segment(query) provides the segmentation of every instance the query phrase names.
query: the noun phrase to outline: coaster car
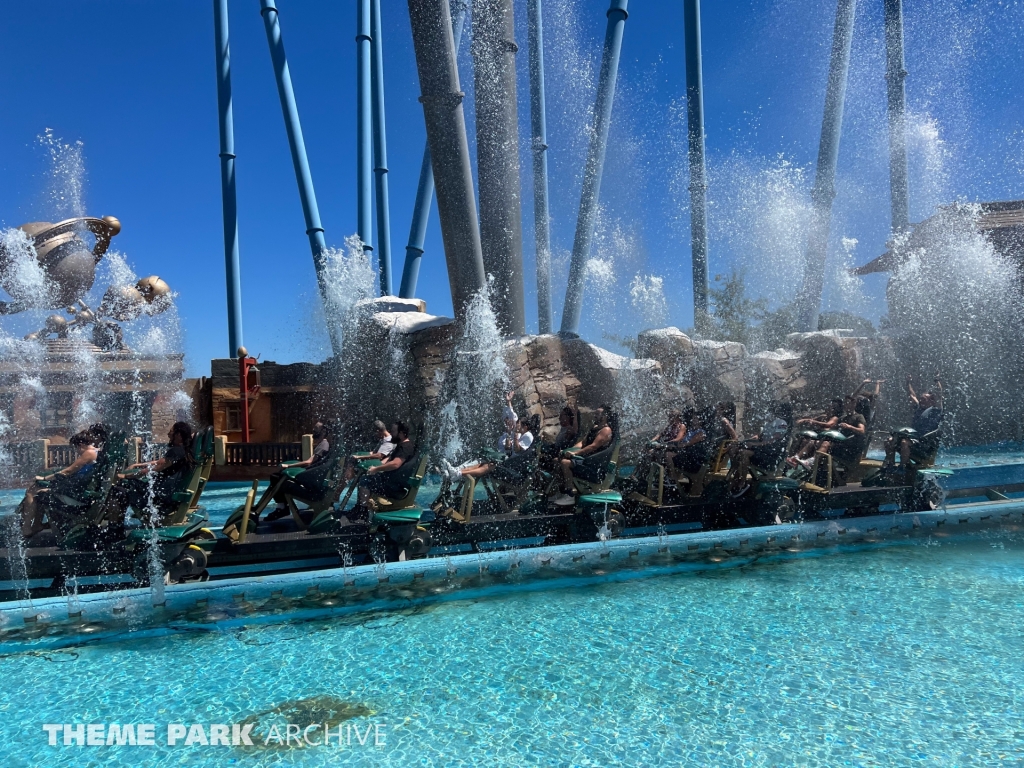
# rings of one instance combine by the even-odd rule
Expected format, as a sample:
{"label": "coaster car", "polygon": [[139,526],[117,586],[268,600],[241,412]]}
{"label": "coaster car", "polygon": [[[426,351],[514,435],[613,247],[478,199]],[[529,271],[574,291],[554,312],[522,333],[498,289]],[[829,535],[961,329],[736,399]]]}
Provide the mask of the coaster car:
{"label": "coaster car", "polygon": [[[347,454],[343,445],[336,443],[331,448],[323,462],[312,468],[295,466],[296,462],[286,463],[284,469],[270,478],[270,484],[246,516],[244,504],[234,510],[223,526],[222,532],[230,541],[237,542],[243,528],[246,534],[255,534],[262,524],[266,532],[304,531],[323,513],[331,510],[345,488],[344,475],[344,461]],[[289,514],[288,518],[263,521],[262,516],[268,505],[277,495],[282,495]],[[303,482],[296,482],[303,475],[311,475]]]}
{"label": "coaster car", "polygon": [[771,524],[786,516],[793,503],[789,495],[799,484],[780,475],[778,471],[784,451],[780,451],[778,463],[766,469],[750,464],[746,478],[740,480],[747,487],[740,496],[731,492],[736,468],[730,466],[730,455],[737,441],[723,440],[716,445],[709,458],[696,472],[678,471],[674,477],[664,456],[665,446],[653,445],[650,458],[639,463],[632,472],[619,478],[619,485],[625,498],[626,535],[648,535],[696,530]]}
{"label": "coaster car", "polygon": [[[265,492],[256,500],[258,481],[254,481],[244,503],[230,515],[222,529],[223,536],[204,544],[213,573],[269,573],[306,570],[364,560],[366,556],[369,526],[365,519],[356,519],[356,515],[346,516],[343,511],[358,482],[361,473],[350,483],[345,482],[345,448],[340,443],[332,446],[325,460],[314,468],[288,467],[273,477]],[[289,513],[285,517],[270,519],[263,514],[274,497],[282,494]],[[303,483],[290,482],[309,472]]]}
{"label": "coaster car", "polygon": [[438,496],[419,520],[419,548],[398,553],[403,557],[454,552],[529,546],[576,541],[592,541],[599,537],[611,538],[620,535],[622,526],[621,495],[609,488],[615,476],[618,454],[617,445],[612,448],[609,462],[599,480],[594,483],[574,477],[575,499],[571,505],[552,504],[548,497],[557,486],[557,477],[538,468],[539,444],[534,450],[501,462],[498,455],[486,455],[485,460],[493,460],[496,466],[490,473],[478,478],[464,475],[456,484],[444,477]]}
{"label": "coaster car", "polygon": [[171,504],[151,516],[148,510],[131,510],[135,513],[125,516],[111,495],[127,463],[128,443],[123,433],[113,433],[106,441],[86,482],[73,489],[56,477],[36,482],[44,489],[36,496],[49,524],[26,542],[23,551],[0,549],[0,581],[23,580],[33,595],[59,594],[71,580],[82,592],[98,588],[109,589],[111,584],[140,585],[157,578],[169,583],[205,578],[206,555],[198,543],[214,537],[205,527],[207,518],[197,506],[213,462],[212,429],[196,435],[193,445],[195,464],[169,496]]}
{"label": "coaster car", "polygon": [[[952,475],[952,471],[933,467],[939,445],[939,433],[928,434],[928,450],[914,451],[907,467],[885,467],[881,461],[866,458],[867,446],[855,460],[843,461],[823,451],[816,451],[810,469],[800,467],[790,471],[791,478],[800,484],[793,497],[796,502],[795,518],[833,518],[871,515],[892,511],[912,511],[937,508],[942,503],[943,493],[938,481],[940,477]],[[917,436],[913,430],[903,429],[893,434],[911,437]],[[823,433],[824,438],[835,440],[835,435]]]}
{"label": "coaster car", "polygon": [[[427,456],[417,453],[388,477],[398,490],[391,494],[375,494],[349,508],[349,504],[368,468],[379,462],[360,461],[356,453],[355,476],[347,483],[345,479],[346,450],[338,444],[320,466],[322,477],[317,490],[313,491],[309,479],[303,484],[287,483],[298,474],[288,469],[275,477],[258,502],[254,503],[256,482],[247,496],[247,503],[231,513],[223,529],[224,536],[210,550],[210,567],[229,567],[241,573],[245,568],[257,568],[262,572],[293,571],[346,562],[360,562],[371,556],[383,557],[383,550],[399,547],[418,551],[417,522],[422,513],[415,500],[426,469]],[[290,516],[274,520],[262,520],[261,516],[272,498],[282,492]]]}

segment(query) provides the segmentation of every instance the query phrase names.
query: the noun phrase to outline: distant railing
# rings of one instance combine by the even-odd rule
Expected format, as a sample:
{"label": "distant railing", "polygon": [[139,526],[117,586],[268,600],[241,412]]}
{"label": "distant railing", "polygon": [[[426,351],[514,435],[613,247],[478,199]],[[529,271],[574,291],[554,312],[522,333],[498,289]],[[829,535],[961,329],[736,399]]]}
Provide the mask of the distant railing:
{"label": "distant railing", "polygon": [[5,456],[6,460],[10,467],[17,469],[30,468],[35,472],[43,468],[40,453],[41,440],[33,443],[7,443],[0,446],[0,450]]}
{"label": "distant railing", "polygon": [[225,464],[229,466],[256,465],[273,466],[283,462],[301,460],[302,456],[302,443],[225,443]]}
{"label": "distant railing", "polygon": [[[73,446],[65,443],[51,444],[48,439],[37,439],[31,441],[16,443],[0,443],[0,487],[19,487],[24,480],[46,469],[59,469],[73,464],[77,457],[77,452]],[[129,449],[129,461],[134,463],[140,460],[139,453],[141,446],[139,438],[135,438]]]}

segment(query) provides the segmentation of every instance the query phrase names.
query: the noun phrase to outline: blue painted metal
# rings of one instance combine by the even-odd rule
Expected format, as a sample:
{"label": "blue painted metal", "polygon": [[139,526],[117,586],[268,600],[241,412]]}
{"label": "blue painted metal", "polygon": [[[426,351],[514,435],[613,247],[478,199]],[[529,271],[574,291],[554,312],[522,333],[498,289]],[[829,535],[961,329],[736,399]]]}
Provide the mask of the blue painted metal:
{"label": "blue painted metal", "polygon": [[830,230],[831,209],[835,193],[835,178],[841,134],[842,122],[856,8],[856,0],[838,0],[816,173],[812,196],[813,212],[808,241],[806,267],[803,285],[797,300],[798,327],[803,331],[816,331],[824,284],[824,275]]}
{"label": "blue painted metal", "polygon": [[480,231],[485,269],[492,280],[491,303],[499,330],[505,336],[522,336],[525,332],[525,318],[522,255],[522,194],[520,180],[516,63],[518,48],[514,38],[513,0],[475,0],[473,7],[473,32],[471,50],[474,66],[474,95]]}
{"label": "blue painted metal", "polygon": [[548,196],[548,175],[546,127],[546,106],[544,72],[543,14],[542,0],[528,0],[528,36],[534,199],[534,224],[538,304],[538,327],[541,334],[551,333],[552,325],[550,262],[550,218]]}
{"label": "blue painted metal", "polygon": [[243,334],[237,213],[232,98],[230,74],[230,50],[227,0],[213,0],[216,48],[221,173],[225,255],[225,265],[228,319],[229,351],[228,357],[235,357],[239,348],[243,345]]}
{"label": "blue painted metal", "polygon": [[[411,225],[399,295],[403,298],[413,298],[416,292],[421,261],[424,252],[425,240],[434,191],[434,179],[429,144],[427,143],[424,150]],[[454,47],[457,55],[460,46],[466,13],[466,2],[452,2]]]}
{"label": "blue painted metal", "polygon": [[372,86],[374,173],[376,182],[377,239],[378,267],[380,274],[380,288],[382,296],[392,295],[391,256],[391,248],[385,115],[382,34],[380,0],[372,0],[371,10],[372,58]]}
{"label": "blue painted metal", "polygon": [[595,122],[588,152],[573,250],[560,330],[564,334],[577,334],[581,315],[586,263],[589,256],[595,223],[612,109],[625,22],[628,16],[628,0],[612,0],[607,15],[608,20],[595,106]]}
{"label": "blue painted metal", "polygon": [[899,235],[909,229],[908,177],[905,126],[906,97],[905,84],[907,73],[905,69],[902,0],[885,0],[884,7],[886,51],[886,69],[890,155],[891,223],[892,232]]}
{"label": "blue painted metal", "polygon": [[709,333],[708,296],[708,251],[706,202],[707,180],[706,171],[700,15],[700,0],[684,0],[684,9],[687,97],[688,153],[690,181],[689,188],[690,193],[691,243],[694,311],[694,324],[698,331],[704,334]]}
{"label": "blue painted metal", "polygon": [[[326,246],[306,151],[296,102],[282,36],[275,0],[261,0],[261,13],[265,26],[273,64],[306,226],[306,233],[309,239],[321,297],[326,309],[330,304],[325,272],[325,258]],[[336,327],[332,324],[328,311],[329,333],[335,355],[340,354],[341,340]]]}
{"label": "blue painted metal", "polygon": [[427,137],[430,147],[448,276],[456,320],[462,324],[470,304],[486,286],[479,226],[463,105],[464,93],[461,89],[448,0],[407,0],[409,9]]}
{"label": "blue painted metal", "polygon": [[373,123],[371,73],[372,51],[371,16],[371,0],[357,0],[357,34],[356,38],[357,58],[357,233],[363,244],[364,253],[370,255],[373,249],[372,225],[373,203],[373,140],[372,127]]}

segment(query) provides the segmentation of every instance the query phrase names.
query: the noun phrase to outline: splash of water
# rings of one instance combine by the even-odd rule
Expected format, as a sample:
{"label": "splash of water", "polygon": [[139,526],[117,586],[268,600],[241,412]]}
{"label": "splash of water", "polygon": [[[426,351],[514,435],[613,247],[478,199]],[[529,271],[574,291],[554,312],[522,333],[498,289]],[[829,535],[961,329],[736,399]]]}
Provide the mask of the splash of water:
{"label": "splash of water", "polygon": [[668,320],[668,305],[664,290],[664,281],[662,277],[653,275],[635,275],[629,288],[630,297],[633,308],[641,317],[646,327],[662,327]]}
{"label": "splash of water", "polygon": [[47,128],[44,133],[38,137],[38,142],[48,156],[49,162],[45,176],[46,182],[44,197],[45,208],[54,221],[85,216],[84,192],[86,181],[86,170],[83,151],[85,147],[81,141],[67,142],[55,135],[52,129]]}
{"label": "splash of water", "polygon": [[916,230],[910,244],[904,244],[906,262],[892,275],[888,291],[891,311],[888,330],[897,346],[897,355],[907,372],[914,375],[918,389],[927,388],[938,371],[945,380],[947,421],[945,440],[959,443],[967,441],[986,442],[1000,436],[993,432],[1024,419],[1019,396],[1024,360],[1019,338],[1024,315],[1019,275],[1015,266],[999,253],[977,228],[978,206],[953,204]]}
{"label": "splash of water", "polygon": [[792,300],[801,282],[811,213],[809,168],[798,165],[781,155],[771,159],[755,158],[736,153],[727,158],[715,171],[709,189],[709,227],[712,238],[720,242],[731,252],[742,255],[743,264],[759,278],[749,284],[753,296],[772,296],[779,304]]}
{"label": "splash of water", "polygon": [[329,248],[324,255],[324,278],[327,289],[325,313],[340,336],[342,342],[354,334],[359,318],[357,308],[360,303],[376,295],[377,273],[357,234],[346,237],[343,249]]}
{"label": "splash of water", "polygon": [[439,433],[436,442],[444,457],[453,462],[461,461],[482,447],[495,445],[502,428],[501,411],[502,393],[508,385],[510,374],[504,356],[504,344],[490,300],[490,283],[474,295],[468,306],[452,352],[452,359],[441,383],[441,405],[437,420]]}
{"label": "splash of water", "polygon": [[32,307],[41,307],[49,305],[49,289],[44,270],[38,259],[33,243],[26,233],[16,227],[0,231],[0,257],[0,282],[6,286],[10,295]]}

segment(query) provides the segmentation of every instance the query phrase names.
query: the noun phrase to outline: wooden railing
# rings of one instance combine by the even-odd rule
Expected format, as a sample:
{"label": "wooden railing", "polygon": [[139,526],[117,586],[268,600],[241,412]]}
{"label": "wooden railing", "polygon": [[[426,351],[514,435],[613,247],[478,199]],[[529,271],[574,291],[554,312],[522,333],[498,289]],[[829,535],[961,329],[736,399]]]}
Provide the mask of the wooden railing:
{"label": "wooden railing", "polygon": [[226,443],[225,448],[225,464],[229,466],[254,465],[272,466],[287,461],[293,461],[302,459],[302,443]]}
{"label": "wooden railing", "polygon": [[66,444],[52,444],[47,447],[47,467],[65,467],[71,465],[76,459],[76,452],[73,446]]}

